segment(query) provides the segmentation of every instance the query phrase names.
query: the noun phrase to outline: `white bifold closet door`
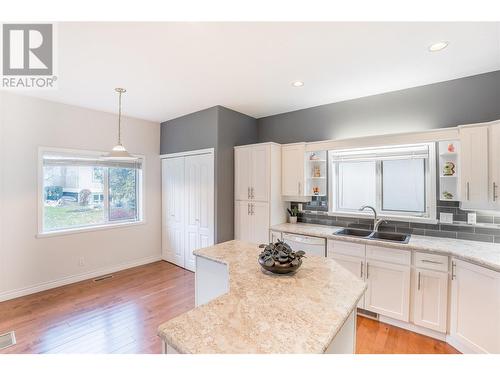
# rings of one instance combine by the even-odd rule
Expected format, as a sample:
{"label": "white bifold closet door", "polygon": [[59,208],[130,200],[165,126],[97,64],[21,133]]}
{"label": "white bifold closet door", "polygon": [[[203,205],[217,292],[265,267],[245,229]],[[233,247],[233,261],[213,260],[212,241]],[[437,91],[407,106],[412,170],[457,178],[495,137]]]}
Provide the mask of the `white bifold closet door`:
{"label": "white bifold closet door", "polygon": [[185,192],[186,196],[185,205],[185,254],[184,267],[191,270],[195,271],[195,258],[192,252],[197,249],[213,245],[214,240],[213,236],[214,220],[214,190],[213,155],[195,155],[186,157],[185,164]]}
{"label": "white bifold closet door", "polygon": [[179,266],[184,267],[184,239],[185,237],[184,228],[184,170],[185,158],[180,158],[162,159],[162,204],[163,208],[162,227],[162,258]]}
{"label": "white bifold closet door", "polygon": [[195,270],[195,258],[192,251],[200,248],[213,245],[214,241],[214,158],[213,153],[174,157],[164,159],[162,166],[163,194],[163,216],[164,220],[163,235],[163,259],[193,271]]}

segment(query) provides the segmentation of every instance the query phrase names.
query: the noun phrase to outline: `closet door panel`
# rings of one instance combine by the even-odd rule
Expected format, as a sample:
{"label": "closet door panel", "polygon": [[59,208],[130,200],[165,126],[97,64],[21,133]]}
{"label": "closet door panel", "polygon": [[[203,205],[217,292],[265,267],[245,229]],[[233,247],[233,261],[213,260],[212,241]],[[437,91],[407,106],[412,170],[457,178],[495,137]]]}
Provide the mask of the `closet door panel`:
{"label": "closet door panel", "polygon": [[185,190],[186,194],[185,207],[186,218],[185,223],[185,268],[189,269],[194,271],[195,265],[195,259],[192,251],[199,248],[199,233],[200,211],[200,199],[201,195],[200,188],[201,185],[199,156],[195,156],[189,156],[185,158]]}

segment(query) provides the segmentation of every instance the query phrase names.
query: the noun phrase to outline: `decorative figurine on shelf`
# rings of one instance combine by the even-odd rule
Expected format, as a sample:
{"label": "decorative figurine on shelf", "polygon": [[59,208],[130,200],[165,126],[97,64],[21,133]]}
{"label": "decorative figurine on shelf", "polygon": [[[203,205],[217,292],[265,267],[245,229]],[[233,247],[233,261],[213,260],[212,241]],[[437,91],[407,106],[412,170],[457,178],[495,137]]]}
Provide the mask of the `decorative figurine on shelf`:
{"label": "decorative figurine on shelf", "polygon": [[319,195],[320,190],[319,187],[315,186],[317,187],[313,187],[313,194],[315,195]]}
{"label": "decorative figurine on shelf", "polygon": [[318,155],[317,154],[313,152],[313,153],[310,154],[309,160],[318,160],[320,159]]}
{"label": "decorative figurine on shelf", "polygon": [[444,199],[449,200],[453,199],[453,194],[447,191],[444,191],[442,194]]}
{"label": "decorative figurine on shelf", "polygon": [[455,175],[455,165],[453,162],[449,161],[446,161],[443,168],[443,175],[446,176],[451,176]]}
{"label": "decorative figurine on shelf", "polygon": [[447,151],[451,153],[455,152],[455,147],[453,143],[449,143],[447,149],[449,150]]}
{"label": "decorative figurine on shelf", "polygon": [[313,170],[313,177],[321,177],[321,171],[319,166],[315,166]]}

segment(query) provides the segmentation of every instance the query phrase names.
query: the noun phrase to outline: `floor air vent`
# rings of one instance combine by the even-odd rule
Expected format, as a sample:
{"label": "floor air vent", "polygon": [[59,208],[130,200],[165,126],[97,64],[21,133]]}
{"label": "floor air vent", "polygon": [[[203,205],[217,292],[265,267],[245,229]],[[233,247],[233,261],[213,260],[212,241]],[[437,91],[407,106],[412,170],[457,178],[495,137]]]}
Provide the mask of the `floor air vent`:
{"label": "floor air vent", "polygon": [[115,276],[113,275],[105,275],[94,279],[93,281],[96,282],[102,281],[108,279],[112,278]]}
{"label": "floor air vent", "polygon": [[10,331],[12,332],[5,333],[0,335],[0,350],[1,350],[16,344],[16,340],[14,331]]}

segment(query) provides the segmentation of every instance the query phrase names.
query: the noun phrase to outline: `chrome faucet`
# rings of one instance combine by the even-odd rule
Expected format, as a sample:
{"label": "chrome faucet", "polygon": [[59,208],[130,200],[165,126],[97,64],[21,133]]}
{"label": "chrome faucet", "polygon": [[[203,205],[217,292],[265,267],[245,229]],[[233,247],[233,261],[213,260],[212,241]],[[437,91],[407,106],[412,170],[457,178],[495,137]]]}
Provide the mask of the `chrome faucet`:
{"label": "chrome faucet", "polygon": [[375,208],[369,205],[364,205],[358,210],[361,211],[362,211],[366,209],[370,209],[372,210],[374,214],[374,218],[373,231],[378,231],[379,226],[383,223],[387,221],[383,219],[378,219],[378,217],[377,212]]}

